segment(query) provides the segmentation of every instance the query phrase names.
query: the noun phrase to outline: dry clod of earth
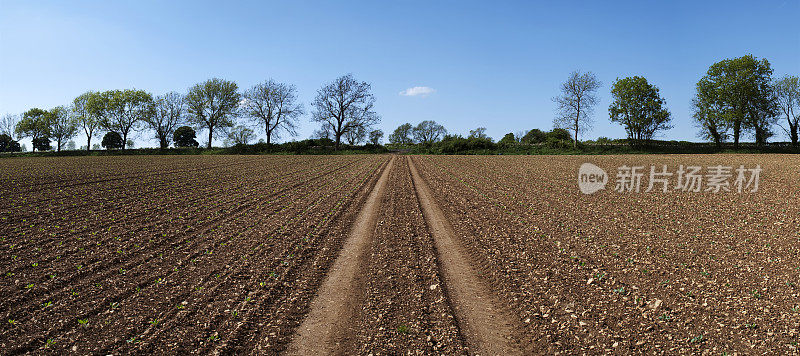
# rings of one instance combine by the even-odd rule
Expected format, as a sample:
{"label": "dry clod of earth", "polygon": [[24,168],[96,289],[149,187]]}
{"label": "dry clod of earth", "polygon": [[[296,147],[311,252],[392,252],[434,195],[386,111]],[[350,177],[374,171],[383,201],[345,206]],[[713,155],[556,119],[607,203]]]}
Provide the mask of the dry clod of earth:
{"label": "dry clod of earth", "polygon": [[[358,155],[350,156],[150,156],[9,158],[0,160],[0,348],[4,353],[181,354],[228,354],[325,353],[371,355],[416,354],[797,354],[800,319],[800,203],[800,160],[786,155],[511,156],[424,156]],[[587,161],[614,175],[621,166],[645,166],[644,189],[649,166],[760,166],[762,170],[758,192],[616,192],[612,183],[590,196],[578,190],[576,172]]]}

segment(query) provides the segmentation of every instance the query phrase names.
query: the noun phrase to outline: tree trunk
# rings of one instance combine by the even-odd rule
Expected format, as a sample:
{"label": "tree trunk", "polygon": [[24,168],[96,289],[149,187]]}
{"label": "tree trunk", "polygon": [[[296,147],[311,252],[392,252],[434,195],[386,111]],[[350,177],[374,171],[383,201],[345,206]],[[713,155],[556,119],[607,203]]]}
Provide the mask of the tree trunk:
{"label": "tree trunk", "polygon": [[737,148],[739,147],[739,138],[741,130],[741,121],[737,120],[738,121],[734,121],[734,147]]}
{"label": "tree trunk", "polygon": [[211,147],[211,145],[213,137],[213,129],[210,127],[209,126],[209,131],[207,147],[209,150]]}
{"label": "tree trunk", "polygon": [[61,148],[61,141],[59,140],[55,141],[57,142],[57,152],[60,152]]}
{"label": "tree trunk", "polygon": [[160,145],[161,149],[167,149],[168,144],[167,143],[166,137],[162,136],[160,139]]}
{"label": "tree trunk", "polygon": [[91,136],[86,136],[88,137],[87,140],[87,151],[91,151]]}
{"label": "tree trunk", "polygon": [[339,150],[341,135],[342,134],[338,133],[336,134],[335,151],[337,151]]}
{"label": "tree trunk", "polygon": [[123,139],[123,144],[122,149],[124,150],[126,149],[127,141],[127,132],[125,132],[122,137]]}
{"label": "tree trunk", "polygon": [[271,130],[267,129],[266,132],[266,143],[269,145],[271,142]]}
{"label": "tree trunk", "polygon": [[765,131],[761,128],[757,126],[755,127],[756,141],[756,142],[758,146],[763,146],[766,142],[766,136]]}
{"label": "tree trunk", "polygon": [[580,99],[579,99],[577,107],[577,112],[575,122],[575,139],[573,143],[573,148],[577,148],[578,134],[580,115],[580,107],[581,107],[580,103]]}
{"label": "tree trunk", "polygon": [[577,126],[576,125],[575,132],[575,138],[573,144],[573,148],[577,148],[578,136]]}

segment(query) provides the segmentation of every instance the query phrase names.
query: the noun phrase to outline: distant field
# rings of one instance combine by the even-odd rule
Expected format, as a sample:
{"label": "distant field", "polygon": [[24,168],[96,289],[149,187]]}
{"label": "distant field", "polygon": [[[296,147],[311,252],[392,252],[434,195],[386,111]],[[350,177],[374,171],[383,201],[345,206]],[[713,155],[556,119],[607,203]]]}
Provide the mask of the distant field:
{"label": "distant field", "polygon": [[[283,156],[131,156],[8,158],[0,161],[0,304],[0,347],[4,353],[36,352],[117,354],[148,353],[432,354],[629,353],[796,353],[800,318],[800,163],[794,155],[711,155],[527,156],[412,156],[390,155]],[[762,168],[757,192],[645,192],[650,165],[675,171],[682,165]],[[587,196],[578,190],[578,167],[587,161],[603,168],[612,178],[606,189]],[[642,192],[615,192],[613,180],[620,166],[645,166]]]}

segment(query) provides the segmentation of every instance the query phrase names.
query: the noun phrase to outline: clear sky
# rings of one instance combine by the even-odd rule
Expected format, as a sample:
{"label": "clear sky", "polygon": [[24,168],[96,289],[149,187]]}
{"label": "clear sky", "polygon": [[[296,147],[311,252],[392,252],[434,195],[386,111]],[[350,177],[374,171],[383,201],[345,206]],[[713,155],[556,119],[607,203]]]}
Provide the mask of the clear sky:
{"label": "clear sky", "polygon": [[[569,73],[577,69],[594,72],[605,85],[600,89],[594,128],[585,138],[624,137],[624,129],[609,122],[610,84],[618,77],[641,75],[660,88],[673,115],[674,128],[661,137],[668,139],[697,140],[689,108],[695,84],[713,62],[750,53],[771,62],[776,75],[800,74],[800,0],[728,1],[308,1],[21,1],[0,0],[0,113],[21,113],[32,107],[50,108],[68,103],[83,91],[131,88],[145,89],[155,95],[174,90],[183,93],[192,85],[213,77],[235,80],[244,89],[269,78],[295,84],[307,109],[318,88],[346,72],[372,84],[382,122],[379,126],[388,134],[401,123],[435,120],[452,132],[466,135],[471,128],[484,126],[491,137],[532,128],[551,129],[555,106],[551,100]],[[297,139],[307,138],[318,126],[303,117]],[[433,92],[417,95],[400,95],[404,90],[415,87],[433,88]],[[156,146],[148,131],[137,137],[138,146]],[[79,136],[75,141],[81,146],[85,139]]]}

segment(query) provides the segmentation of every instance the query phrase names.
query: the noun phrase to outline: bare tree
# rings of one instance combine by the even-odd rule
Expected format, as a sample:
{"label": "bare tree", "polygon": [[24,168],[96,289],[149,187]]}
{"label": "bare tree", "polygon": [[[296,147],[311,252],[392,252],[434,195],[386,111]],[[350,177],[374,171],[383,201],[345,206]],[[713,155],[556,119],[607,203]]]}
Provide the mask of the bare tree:
{"label": "bare tree", "polygon": [[363,126],[358,126],[357,128],[350,130],[345,133],[345,137],[348,144],[352,146],[353,145],[358,145],[366,139],[367,133],[367,128]]}
{"label": "bare tree", "polygon": [[561,84],[561,95],[552,99],[557,105],[557,112],[554,122],[554,126],[558,128],[564,128],[573,131],[575,139],[572,143],[577,147],[578,135],[590,129],[592,125],[591,116],[593,109],[597,102],[596,91],[603,85],[592,72],[581,73],[580,71],[574,71],[570,75],[567,81]]}
{"label": "bare tree", "polygon": [[790,137],[793,146],[798,146],[798,131],[800,131],[800,79],[796,76],[784,76],[775,83],[775,95],[782,114],[786,116],[786,120],[788,127],[782,127]]}
{"label": "bare tree", "polygon": [[289,132],[292,135],[296,135],[296,121],[304,112],[302,104],[297,102],[296,87],[293,85],[282,83],[277,83],[271,79],[268,81],[258,84],[243,94],[245,99],[243,103],[245,114],[264,126],[265,130],[267,144],[271,143],[273,137],[278,138],[281,131]]}
{"label": "bare tree", "polygon": [[170,142],[173,137],[175,129],[183,124],[186,118],[186,109],[185,98],[180,94],[176,92],[171,92],[164,95],[156,97],[154,101],[154,110],[153,115],[144,120],[155,133],[155,137],[159,142],[161,149],[165,149],[169,146]]}
{"label": "bare tree", "polygon": [[19,116],[14,114],[8,114],[3,115],[2,119],[0,119],[0,134],[5,134],[9,136],[13,141],[15,132],[14,132],[19,121]]}
{"label": "bare tree", "polygon": [[319,90],[313,104],[314,110],[312,114],[312,120],[329,124],[335,139],[335,146],[338,151],[342,135],[349,131],[355,130],[359,127],[369,127],[379,122],[380,118],[373,110],[375,99],[372,93],[370,84],[356,81],[351,74],[347,74],[326,85]]}
{"label": "bare tree", "polygon": [[71,108],[75,117],[76,124],[82,128],[87,138],[87,151],[91,149],[91,140],[97,133],[100,127],[100,120],[95,109],[103,105],[98,101],[102,101],[97,92],[89,91],[80,95],[74,99]]}
{"label": "bare tree", "polygon": [[333,130],[330,124],[326,122],[322,124],[322,125],[319,129],[314,131],[312,134],[312,138],[317,139],[330,139],[331,136],[333,136],[332,132]]}
{"label": "bare tree", "polygon": [[522,143],[522,138],[527,134],[527,130],[520,130],[522,131],[518,131],[514,134],[515,140],[518,143]]}
{"label": "bare tree", "polygon": [[425,120],[420,123],[412,129],[412,131],[415,141],[422,144],[428,144],[433,143],[437,141],[447,133],[446,129],[442,126],[431,120]]}

